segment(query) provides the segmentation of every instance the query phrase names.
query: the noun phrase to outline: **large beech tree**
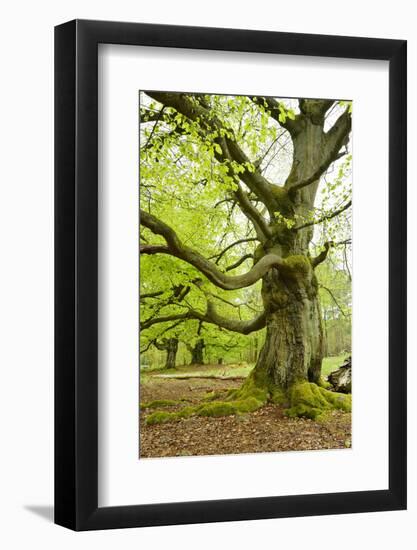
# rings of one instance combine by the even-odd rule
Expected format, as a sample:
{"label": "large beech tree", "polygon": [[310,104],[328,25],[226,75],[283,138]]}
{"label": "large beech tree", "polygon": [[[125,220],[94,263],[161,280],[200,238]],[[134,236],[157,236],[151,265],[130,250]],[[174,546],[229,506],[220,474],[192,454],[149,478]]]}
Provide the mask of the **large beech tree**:
{"label": "large beech tree", "polygon": [[[334,223],[347,214],[351,205],[350,188],[337,190],[350,159],[348,148],[351,125],[351,106],[347,103],[324,99],[300,99],[296,102],[269,97],[221,96],[148,91],[141,97],[141,240],[142,292],[163,292],[169,297],[177,284],[187,289],[185,297],[169,301],[169,308],[141,312],[141,331],[156,325],[193,320],[245,335],[266,327],[265,342],[248,385],[262,390],[266,400],[274,395],[285,396],[290,402],[292,388],[307,381],[310,394],[320,382],[324,345],[323,323],[316,270],[338,243],[331,239],[318,246],[312,243],[315,226],[329,222]],[[326,190],[331,198],[326,209],[315,207],[320,179],[333,170],[336,174]],[[248,307],[239,317],[232,308],[246,302],[253,293],[260,293],[262,310],[255,314]]]}

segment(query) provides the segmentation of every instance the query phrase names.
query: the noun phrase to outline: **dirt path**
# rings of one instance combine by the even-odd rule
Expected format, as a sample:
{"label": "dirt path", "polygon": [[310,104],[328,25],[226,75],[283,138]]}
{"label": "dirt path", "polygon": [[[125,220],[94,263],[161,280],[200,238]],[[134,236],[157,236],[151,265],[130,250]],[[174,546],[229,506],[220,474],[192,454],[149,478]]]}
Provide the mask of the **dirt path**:
{"label": "dirt path", "polygon": [[[140,415],[140,458],[157,457],[211,455],[304,450],[333,449],[343,449],[351,446],[351,421],[350,414],[335,411],[326,422],[317,422],[307,419],[286,417],[281,407],[270,405],[249,414],[230,416],[217,418],[205,417],[192,417],[173,423],[145,425],[144,420],[151,410],[142,411]],[[164,379],[147,376],[141,386],[141,402],[148,402],[161,399],[169,399],[173,400],[186,399],[191,403],[199,403],[208,391],[229,389],[239,387],[241,382],[233,380],[193,379]],[[169,411],[180,410],[178,406],[163,409]]]}

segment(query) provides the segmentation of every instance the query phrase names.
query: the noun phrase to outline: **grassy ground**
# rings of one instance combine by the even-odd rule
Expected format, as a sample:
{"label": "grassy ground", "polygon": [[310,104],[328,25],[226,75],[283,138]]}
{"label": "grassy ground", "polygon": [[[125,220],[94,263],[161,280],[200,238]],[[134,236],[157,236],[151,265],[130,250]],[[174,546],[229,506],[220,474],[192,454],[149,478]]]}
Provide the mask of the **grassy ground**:
{"label": "grassy ground", "polygon": [[[238,364],[228,365],[194,366],[186,365],[177,367],[174,372],[176,376],[185,375],[183,376],[198,375],[203,373],[208,376],[243,377],[247,377],[253,368],[255,364]],[[340,356],[327,357],[323,359],[322,370],[323,377],[326,378],[332,372],[340,367],[349,354],[339,355]],[[154,369],[150,368],[142,369],[141,378],[146,381],[148,375],[164,374],[169,374],[171,371],[158,368]]]}
{"label": "grassy ground", "polygon": [[349,355],[350,354],[343,354],[345,355],[341,355],[332,357],[327,357],[323,359],[322,368],[322,375],[325,379],[332,372],[338,369]]}
{"label": "grassy ground", "polygon": [[[225,365],[181,366],[174,370],[142,370],[141,377],[140,402],[146,406],[140,413],[140,457],[184,456],[230,454],[276,451],[306,450],[342,448],[351,447],[351,419],[350,414],[335,410],[326,421],[317,422],[302,418],[289,418],[284,415],[283,408],[275,405],[268,405],[255,412],[218,418],[196,417],[184,418],[177,422],[151,425],[146,425],[146,417],[155,411],[149,404],[156,401],[163,403],[161,410],[168,412],[179,412],[183,406],[202,404],[210,391],[223,392],[240,387],[244,379],[252,371],[253,365],[237,364]],[[345,356],[325,358],[322,375],[326,376],[342,364]],[[188,376],[220,376],[222,379],[206,378],[184,378]],[[172,375],[182,378],[165,378]]]}

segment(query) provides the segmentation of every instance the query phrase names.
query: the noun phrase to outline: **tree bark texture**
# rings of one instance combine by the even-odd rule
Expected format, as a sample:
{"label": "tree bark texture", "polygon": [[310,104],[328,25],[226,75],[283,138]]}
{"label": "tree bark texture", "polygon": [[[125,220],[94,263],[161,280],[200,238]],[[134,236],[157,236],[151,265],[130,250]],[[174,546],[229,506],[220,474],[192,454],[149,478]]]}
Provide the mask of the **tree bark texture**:
{"label": "tree bark texture", "polygon": [[[295,232],[283,221],[278,218],[272,226],[273,237],[266,243],[259,246],[255,255],[255,261],[264,255],[275,251],[283,260],[278,269],[272,268],[262,277],[262,295],[266,316],[266,339],[257,361],[254,376],[269,386],[275,386],[286,390],[296,383],[302,381],[319,382],[324,349],[324,333],[318,293],[318,284],[308,249],[313,235],[313,226]],[[302,180],[312,173],[323,155],[324,139],[322,119],[307,116],[300,122],[302,126],[293,138],[293,165],[284,187],[290,191],[293,183]],[[287,213],[287,218],[306,217],[313,208],[319,179],[298,191],[292,200],[292,204]]]}

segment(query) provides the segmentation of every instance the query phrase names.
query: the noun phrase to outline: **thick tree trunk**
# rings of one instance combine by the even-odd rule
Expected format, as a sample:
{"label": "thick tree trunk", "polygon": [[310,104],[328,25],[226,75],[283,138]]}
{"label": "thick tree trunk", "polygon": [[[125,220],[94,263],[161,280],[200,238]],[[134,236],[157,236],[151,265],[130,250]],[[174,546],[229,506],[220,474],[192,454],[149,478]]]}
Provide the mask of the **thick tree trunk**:
{"label": "thick tree trunk", "polygon": [[[259,355],[254,374],[257,379],[267,381],[268,386],[275,386],[286,391],[297,382],[302,381],[319,382],[324,348],[324,339],[322,318],[318,294],[318,284],[309,255],[309,244],[313,235],[313,227],[307,227],[297,232],[292,232],[286,223],[278,219],[273,226],[274,236],[271,242],[261,250],[257,260],[264,254],[274,249],[285,259],[283,268],[270,270],[263,278],[262,296],[267,317],[267,327],[265,344]],[[324,116],[317,116],[315,103],[310,102],[308,106],[311,111],[303,120],[301,129],[293,138],[293,166],[286,183],[287,188],[312,174],[322,158]],[[294,199],[293,208],[288,211],[287,218],[302,219],[309,216],[313,207],[319,181],[317,180],[299,191]]]}
{"label": "thick tree trunk", "polygon": [[178,339],[176,338],[169,338],[166,342],[166,349],[167,353],[165,367],[167,369],[171,369],[175,368],[176,364],[176,357],[178,349]]}
{"label": "thick tree trunk", "polygon": [[275,270],[271,270],[264,279],[262,292],[264,304],[267,314],[267,323],[266,340],[255,367],[254,376],[259,384],[286,390],[297,382],[306,381],[318,383],[320,379],[323,354],[323,328],[317,290],[317,281],[308,257],[299,255],[288,258],[285,272]]}
{"label": "thick tree trunk", "polygon": [[202,339],[197,340],[197,341],[194,347],[190,347],[191,355],[191,365],[202,365],[204,364],[204,360],[203,353],[205,346],[204,339],[200,338]]}

